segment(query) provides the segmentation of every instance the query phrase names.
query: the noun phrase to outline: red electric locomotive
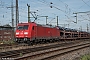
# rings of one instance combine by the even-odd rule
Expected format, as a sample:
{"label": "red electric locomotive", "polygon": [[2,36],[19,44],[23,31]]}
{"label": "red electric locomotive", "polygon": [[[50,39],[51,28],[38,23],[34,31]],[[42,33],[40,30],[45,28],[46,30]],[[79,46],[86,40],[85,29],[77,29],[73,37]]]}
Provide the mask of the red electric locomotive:
{"label": "red electric locomotive", "polygon": [[52,39],[53,40],[61,38],[60,37],[60,31],[57,27],[47,26],[46,25],[44,26],[37,24],[33,22],[28,22],[30,23],[19,23],[16,29],[16,32],[15,37],[16,35],[15,41],[18,42],[30,42],[28,43],[35,41],[49,40]]}

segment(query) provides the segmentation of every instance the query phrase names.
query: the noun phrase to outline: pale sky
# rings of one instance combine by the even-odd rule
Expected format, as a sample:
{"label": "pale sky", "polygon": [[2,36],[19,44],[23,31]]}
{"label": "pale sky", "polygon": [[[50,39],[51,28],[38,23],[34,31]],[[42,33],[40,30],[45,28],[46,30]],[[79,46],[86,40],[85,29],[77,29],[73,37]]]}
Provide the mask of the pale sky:
{"label": "pale sky", "polygon": [[[63,26],[71,28],[78,29],[82,27],[83,28],[81,29],[86,31],[87,27],[87,23],[89,27],[90,25],[90,12],[86,13],[78,13],[77,16],[77,24],[73,22],[76,22],[75,14],[72,13],[83,12],[85,12],[90,11],[90,0],[18,0],[19,4],[19,22],[27,22],[28,18],[26,17],[28,17],[27,12],[28,14],[27,9],[28,11],[27,6],[28,3],[30,6],[30,11],[32,12],[36,12],[36,16],[37,14],[38,16],[38,18],[35,22],[39,24],[46,24],[45,22],[46,18],[44,17],[39,17],[40,16],[48,16],[48,24],[56,25],[56,16],[60,17],[59,18],[59,25],[62,26]],[[11,22],[12,21],[11,18],[11,9],[6,7],[10,7],[11,5],[11,0],[0,0],[0,25],[10,24],[11,25],[10,21]],[[15,19],[15,0],[13,0],[14,8],[14,21]],[[35,18],[31,18],[32,23],[34,20],[34,19]],[[50,7],[51,5],[52,7],[52,8]],[[68,23],[69,25],[69,26],[67,25]],[[90,31],[90,26],[89,29]],[[32,15],[30,16],[32,17]],[[66,26],[65,25],[66,23]]]}

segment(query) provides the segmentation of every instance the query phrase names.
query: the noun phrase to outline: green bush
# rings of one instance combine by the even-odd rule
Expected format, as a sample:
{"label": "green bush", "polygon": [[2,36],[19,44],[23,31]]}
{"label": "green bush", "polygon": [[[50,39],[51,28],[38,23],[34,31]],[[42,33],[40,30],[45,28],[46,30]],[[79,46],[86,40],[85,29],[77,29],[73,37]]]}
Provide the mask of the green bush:
{"label": "green bush", "polygon": [[4,41],[0,41],[0,44],[14,44],[15,43],[14,40],[2,40]]}
{"label": "green bush", "polygon": [[81,60],[90,60],[90,54],[88,55],[86,55],[82,56]]}

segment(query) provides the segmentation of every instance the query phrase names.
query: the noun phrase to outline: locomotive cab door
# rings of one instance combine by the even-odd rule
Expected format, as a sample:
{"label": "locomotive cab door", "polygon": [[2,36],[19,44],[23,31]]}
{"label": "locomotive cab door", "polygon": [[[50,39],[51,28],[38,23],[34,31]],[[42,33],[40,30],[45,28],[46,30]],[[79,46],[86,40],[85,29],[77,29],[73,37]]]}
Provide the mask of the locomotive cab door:
{"label": "locomotive cab door", "polygon": [[35,26],[32,27],[33,33],[33,39],[35,40],[37,36],[37,27]]}

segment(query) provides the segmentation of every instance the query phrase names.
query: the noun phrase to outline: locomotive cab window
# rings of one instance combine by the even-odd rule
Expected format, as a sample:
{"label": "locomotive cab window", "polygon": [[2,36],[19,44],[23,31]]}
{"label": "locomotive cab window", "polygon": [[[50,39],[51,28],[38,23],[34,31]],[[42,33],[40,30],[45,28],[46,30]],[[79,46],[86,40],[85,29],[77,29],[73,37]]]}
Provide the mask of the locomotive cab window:
{"label": "locomotive cab window", "polygon": [[23,28],[23,26],[18,26],[17,28],[18,30],[22,30]]}
{"label": "locomotive cab window", "polygon": [[28,25],[23,25],[25,26],[18,26],[17,29],[20,30],[28,30]]}
{"label": "locomotive cab window", "polygon": [[24,30],[28,30],[28,25],[24,25],[23,29],[24,27]]}

